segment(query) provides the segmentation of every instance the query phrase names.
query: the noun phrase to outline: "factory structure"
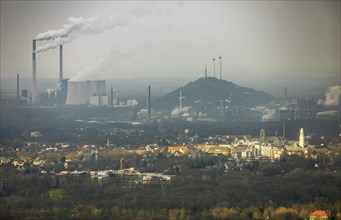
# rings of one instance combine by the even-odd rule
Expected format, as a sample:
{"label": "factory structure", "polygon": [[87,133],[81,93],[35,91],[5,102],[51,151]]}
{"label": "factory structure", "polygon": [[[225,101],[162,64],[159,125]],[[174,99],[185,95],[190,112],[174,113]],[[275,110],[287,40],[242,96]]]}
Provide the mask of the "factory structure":
{"label": "factory structure", "polygon": [[67,86],[67,92],[66,105],[80,105],[101,106],[108,106],[109,104],[109,99],[107,95],[106,94],[105,81],[103,80],[98,80],[94,81],[68,81]]}
{"label": "factory structure", "polygon": [[[41,103],[46,104],[55,104],[78,105],[101,106],[113,106],[115,101],[114,100],[118,97],[113,97],[115,94],[112,87],[110,97],[111,101],[109,103],[109,98],[106,93],[106,80],[98,80],[76,81],[69,80],[63,78],[63,45],[59,45],[59,84],[57,90],[49,91],[41,93],[39,97]],[[32,43],[32,96],[31,103],[34,104],[38,103],[37,81],[36,60],[36,40],[34,39]],[[17,89],[19,89],[19,74],[17,77]]]}
{"label": "factory structure", "polygon": [[[211,120],[222,119],[231,120],[254,121],[268,120],[275,121],[295,120],[304,119],[339,117],[339,112],[325,107],[317,98],[307,98],[289,97],[288,90],[285,86],[284,97],[279,100],[273,100],[266,106],[266,110],[257,109],[257,107],[253,108],[247,108],[241,104],[241,106],[234,106],[230,104],[230,98],[225,100],[220,100],[220,103],[214,106],[209,106],[199,102],[200,106],[196,108],[194,107],[199,104],[195,102],[190,106],[184,106],[183,100],[188,94],[180,89],[179,93],[177,111],[171,109],[167,109],[169,116],[184,119],[188,121],[199,120]],[[64,79],[63,74],[63,45],[59,45],[59,78],[58,89],[37,94],[37,71],[36,64],[37,60],[36,51],[36,42],[40,39],[34,39],[32,43],[32,90],[31,103],[34,104],[38,103],[52,105],[56,104],[65,105],[63,104],[74,106],[81,105],[93,107],[136,107],[139,103],[134,99],[128,100],[127,104],[118,101],[116,92],[112,87],[107,96],[106,80],[93,80],[77,81]],[[138,114],[141,118],[154,119],[168,117],[165,113],[156,111],[151,104],[151,86],[147,86],[147,101],[146,108],[142,108]],[[216,59],[213,57],[213,77],[208,77],[207,64],[205,68],[203,80],[215,79],[216,71]],[[21,97],[19,94],[19,74],[17,77],[17,99],[25,97],[27,101],[30,101],[27,90],[23,91]],[[222,57],[219,55],[220,76],[220,80],[223,80],[222,71]]]}

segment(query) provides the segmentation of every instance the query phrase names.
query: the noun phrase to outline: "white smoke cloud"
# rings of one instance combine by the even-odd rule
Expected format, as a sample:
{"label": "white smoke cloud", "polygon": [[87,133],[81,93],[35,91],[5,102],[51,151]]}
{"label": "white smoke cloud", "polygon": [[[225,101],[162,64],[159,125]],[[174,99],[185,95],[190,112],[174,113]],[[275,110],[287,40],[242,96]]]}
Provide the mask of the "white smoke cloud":
{"label": "white smoke cloud", "polygon": [[316,114],[318,117],[323,116],[337,116],[341,113],[338,111],[334,110],[332,111],[325,111],[316,113]]}
{"label": "white smoke cloud", "polygon": [[189,111],[190,109],[190,107],[182,107],[180,110],[180,107],[176,107],[172,110],[171,115],[171,116],[175,117],[173,116],[177,116],[180,114],[178,113]]}
{"label": "white smoke cloud", "polygon": [[272,120],[274,119],[275,111],[275,109],[270,109],[265,106],[257,106],[254,108],[251,109],[254,110],[259,111],[263,113],[262,119],[261,120],[265,121]]}
{"label": "white smoke cloud", "polygon": [[51,42],[43,46],[38,47],[35,52],[36,53],[43,52],[52,49],[54,49],[60,46],[61,45],[63,45],[72,41],[75,37],[74,35],[70,35],[67,37],[61,37],[53,38],[55,39]]}
{"label": "white smoke cloud", "polygon": [[115,17],[111,16],[106,18],[102,18],[98,16],[93,16],[95,17],[90,17],[86,18],[82,17],[74,18],[76,17],[71,17],[67,19],[67,22],[62,29],[49,30],[43,33],[38,34],[35,38],[35,40],[42,41],[52,41],[47,44],[36,49],[35,53],[46,51],[50,49],[54,49],[60,45],[71,42],[74,39],[79,35],[95,34],[100,33],[113,29],[117,27],[125,26],[130,25],[126,16]]}
{"label": "white smoke cloud", "polygon": [[340,98],[341,92],[341,86],[335,85],[329,87],[326,93],[325,105],[331,105],[335,106],[339,105]]}
{"label": "white smoke cloud", "polygon": [[[50,30],[38,34],[35,38],[35,40],[40,41],[49,41],[46,45],[41,46],[36,49],[35,53],[43,52],[52,49],[54,49],[61,45],[68,43],[72,41],[79,35],[84,35],[101,33],[106,31],[111,30],[117,27],[129,26],[132,21],[128,18],[128,14],[121,14],[117,16],[110,16],[104,18],[99,16],[87,17],[88,18],[80,17],[70,17],[67,19],[67,23],[63,25],[63,28]],[[135,22],[141,20],[142,17],[153,17],[157,15],[164,14],[171,14],[173,10],[177,10],[179,7],[183,7],[184,3],[178,2],[162,2],[161,4],[156,2],[149,2],[151,3],[136,6],[132,13],[135,17]],[[152,45],[149,43],[147,44],[141,44],[142,49],[148,49]]]}
{"label": "white smoke cloud", "polygon": [[51,88],[47,89],[48,96],[49,95],[53,92],[54,92],[56,91],[52,88]]}
{"label": "white smoke cloud", "polygon": [[274,119],[275,111],[274,109],[266,109],[264,112],[264,113],[261,120],[265,121],[272,120]]}
{"label": "white smoke cloud", "polygon": [[111,50],[110,54],[106,57],[102,57],[98,58],[96,62],[93,64],[84,66],[83,70],[76,73],[76,75],[69,80],[72,81],[89,80],[91,76],[95,76],[98,78],[102,73],[106,71],[111,67],[113,63],[119,60],[125,59],[129,57],[129,55],[123,52],[118,48],[116,48]]}

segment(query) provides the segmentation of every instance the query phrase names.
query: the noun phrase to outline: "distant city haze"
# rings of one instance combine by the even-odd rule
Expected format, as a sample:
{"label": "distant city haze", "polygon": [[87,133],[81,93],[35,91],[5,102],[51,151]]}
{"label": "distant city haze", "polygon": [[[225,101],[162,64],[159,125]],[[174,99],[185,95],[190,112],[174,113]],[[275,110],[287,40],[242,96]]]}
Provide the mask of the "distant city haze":
{"label": "distant city haze", "polygon": [[[159,1],[155,2],[115,1],[104,2],[98,1],[50,1],[1,1],[0,41],[1,45],[1,78],[10,82],[19,73],[22,78],[30,79],[32,75],[32,40],[41,37],[37,44],[41,52],[37,54],[37,77],[54,79],[57,85],[59,69],[59,50],[54,48],[60,43],[64,44],[64,77],[75,80],[105,79],[110,84],[120,86],[120,81],[132,80],[131,87],[139,79],[145,79],[139,88],[144,89],[148,84],[148,78],[157,85],[157,79],[161,79],[165,85],[164,93],[203,76],[206,64],[210,77],[214,75],[212,58],[216,58],[215,76],[219,79],[220,69],[218,56],[222,56],[222,71],[223,79],[279,96],[284,92],[284,87],[288,87],[288,94],[316,95],[323,94],[331,85],[340,85],[340,28],[341,24],[340,9],[340,1],[205,1],[173,2]],[[1,79],[1,88],[12,88],[11,83],[6,85]],[[38,90],[43,90],[45,86],[38,82]],[[55,34],[53,39],[45,38],[47,34]],[[171,84],[167,83],[167,79],[172,79]],[[161,95],[161,83],[158,89]],[[32,88],[27,84],[27,90]],[[12,82],[15,90],[15,81]]]}

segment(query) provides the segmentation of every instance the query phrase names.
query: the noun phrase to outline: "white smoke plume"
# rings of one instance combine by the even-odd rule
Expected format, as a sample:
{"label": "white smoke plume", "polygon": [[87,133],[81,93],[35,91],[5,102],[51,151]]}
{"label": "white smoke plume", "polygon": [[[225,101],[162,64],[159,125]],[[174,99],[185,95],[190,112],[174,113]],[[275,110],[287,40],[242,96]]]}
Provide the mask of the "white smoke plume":
{"label": "white smoke plume", "polygon": [[54,89],[52,88],[51,88],[47,89],[48,96],[49,95],[53,92],[54,92]]}
{"label": "white smoke plume", "polygon": [[275,109],[270,109],[265,106],[257,106],[254,108],[251,109],[254,110],[259,111],[263,113],[261,121],[262,119],[262,121],[266,121],[273,120],[274,119],[275,111]]}
{"label": "white smoke plume", "polygon": [[60,45],[70,42],[74,39],[79,35],[95,34],[104,32],[105,31],[113,29],[117,27],[125,26],[130,25],[126,16],[115,17],[111,16],[106,18],[102,18],[98,16],[93,16],[95,17],[90,17],[86,18],[82,17],[74,18],[76,17],[71,17],[67,19],[67,22],[62,29],[49,30],[43,33],[38,34],[35,38],[35,40],[40,41],[52,41],[47,44],[36,49],[35,53],[46,51],[50,49],[54,49]]}
{"label": "white smoke plume", "polygon": [[97,60],[94,64],[84,66],[83,70],[76,73],[77,74],[68,81],[72,81],[89,80],[91,76],[95,76],[98,78],[102,73],[106,71],[111,67],[113,63],[119,60],[125,59],[129,56],[118,48],[114,49],[112,49],[110,53],[107,57],[102,57],[98,59]]}
{"label": "white smoke plume", "polygon": [[341,92],[341,86],[335,85],[329,87],[326,93],[325,105],[331,105],[335,106],[339,105],[340,98]]}
{"label": "white smoke plume", "polygon": [[54,39],[53,41],[43,46],[38,47],[35,52],[36,53],[43,52],[52,49],[54,49],[60,46],[61,45],[63,45],[72,41],[75,37],[74,35],[70,35],[70,36],[63,38],[59,37],[55,38]]}
{"label": "white smoke plume", "polygon": [[340,112],[335,110],[331,110],[333,111],[325,111],[316,113],[317,118],[318,117],[327,116],[339,116]]}
{"label": "white smoke plume", "polygon": [[180,107],[176,107],[172,110],[171,115],[172,116],[176,116],[180,114],[178,113],[189,111],[190,109],[190,107],[182,107],[180,110]]}
{"label": "white smoke plume", "polygon": [[273,109],[266,109],[264,112],[264,113],[261,120],[266,121],[270,120],[274,120],[275,110]]}

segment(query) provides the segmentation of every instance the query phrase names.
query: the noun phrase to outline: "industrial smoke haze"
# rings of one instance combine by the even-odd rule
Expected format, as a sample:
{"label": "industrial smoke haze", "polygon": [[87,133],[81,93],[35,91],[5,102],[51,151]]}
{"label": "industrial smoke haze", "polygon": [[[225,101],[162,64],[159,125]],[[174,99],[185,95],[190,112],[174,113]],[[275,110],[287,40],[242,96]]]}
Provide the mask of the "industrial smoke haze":
{"label": "industrial smoke haze", "polygon": [[35,40],[40,41],[52,41],[47,44],[39,47],[35,51],[36,53],[46,51],[50,49],[53,49],[59,46],[70,42],[75,39],[79,35],[84,35],[101,33],[115,28],[129,25],[128,19],[124,16],[119,16],[115,17],[111,16],[106,18],[102,18],[98,16],[93,16],[95,17],[90,17],[86,18],[82,17],[71,17],[67,19],[67,22],[62,29],[49,30],[43,33],[38,34],[35,38]]}
{"label": "industrial smoke haze", "polygon": [[326,93],[326,96],[325,105],[332,105],[337,106],[339,103],[341,92],[341,86],[335,85],[329,87]]}
{"label": "industrial smoke haze", "polygon": [[125,59],[129,56],[125,53],[123,52],[118,48],[116,48],[111,50],[109,55],[105,57],[102,57],[98,58],[96,62],[90,65],[86,65],[81,71],[77,72],[75,76],[74,76],[69,80],[72,81],[89,80],[91,77],[96,76],[96,78],[100,77],[100,74],[104,73],[106,71],[111,67],[113,63],[119,60]]}
{"label": "industrial smoke haze", "polygon": [[275,114],[275,110],[274,109],[270,109],[265,106],[257,106],[251,109],[258,111],[259,111],[263,113],[263,115],[261,119],[263,121],[265,121],[272,120]]}
{"label": "industrial smoke haze", "polygon": [[181,107],[183,108],[177,107],[176,107],[172,110],[171,114],[172,116],[176,116],[180,114],[178,113],[185,111],[189,111],[190,109],[190,107],[186,107],[188,106],[184,107]]}

